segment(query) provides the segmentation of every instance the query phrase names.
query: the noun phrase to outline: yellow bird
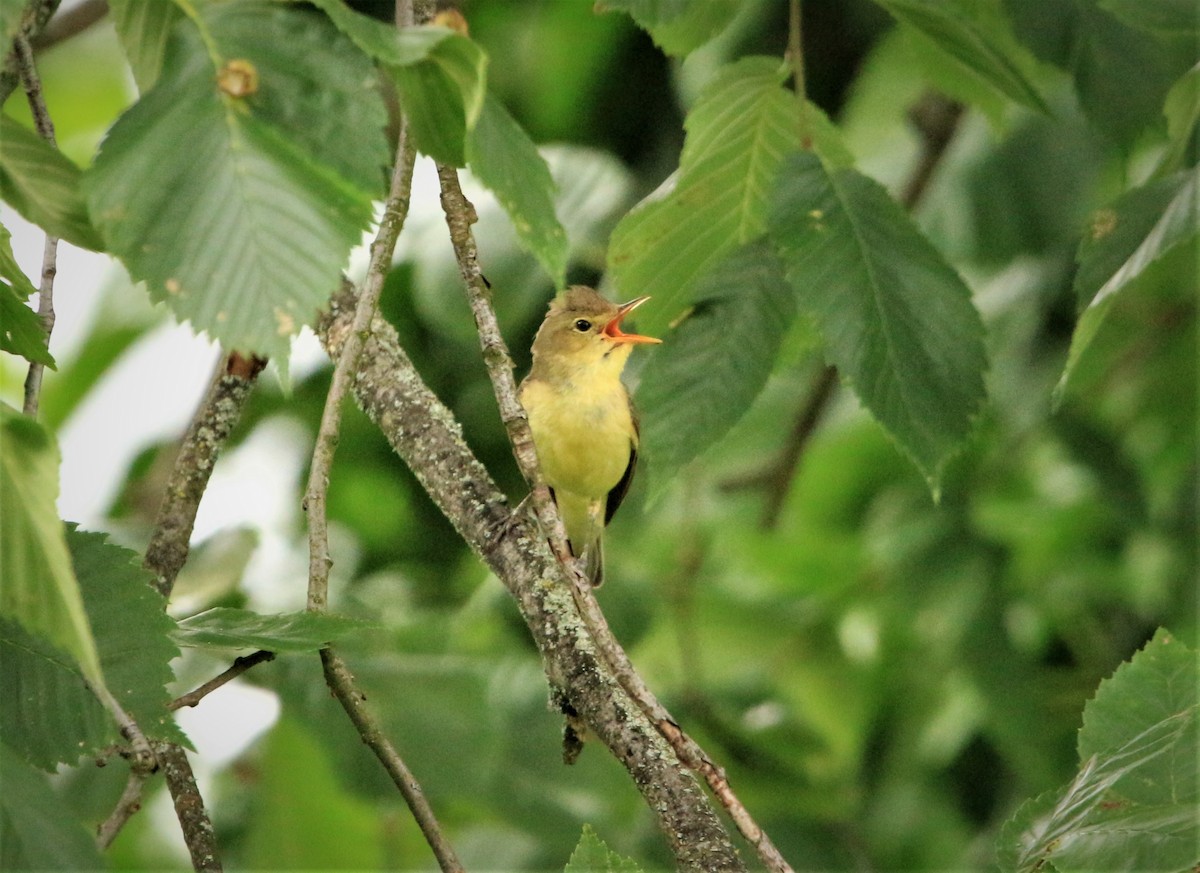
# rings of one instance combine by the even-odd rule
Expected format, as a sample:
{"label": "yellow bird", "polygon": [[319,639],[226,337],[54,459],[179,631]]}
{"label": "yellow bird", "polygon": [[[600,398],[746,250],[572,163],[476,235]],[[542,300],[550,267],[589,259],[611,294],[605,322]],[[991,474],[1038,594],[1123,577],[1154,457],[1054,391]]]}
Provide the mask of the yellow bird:
{"label": "yellow bird", "polygon": [[526,409],[541,468],[558,506],[574,556],[583,560],[586,574],[595,587],[603,583],[603,529],[624,499],[635,469],[639,439],[637,417],[620,376],[635,344],[662,342],[655,338],[622,332],[620,322],[648,297],[616,305],[586,286],[572,286],[553,300],[532,345],[532,368],[519,387],[519,398]]}

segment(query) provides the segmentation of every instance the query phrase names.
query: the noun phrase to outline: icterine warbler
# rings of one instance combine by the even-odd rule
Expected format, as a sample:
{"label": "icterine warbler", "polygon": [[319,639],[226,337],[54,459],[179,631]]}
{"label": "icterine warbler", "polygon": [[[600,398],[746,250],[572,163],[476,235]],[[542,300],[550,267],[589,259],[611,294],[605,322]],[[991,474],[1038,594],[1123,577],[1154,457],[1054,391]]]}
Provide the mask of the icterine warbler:
{"label": "icterine warbler", "polygon": [[595,587],[603,583],[603,530],[623,500],[635,470],[639,440],[637,417],[620,376],[635,344],[662,342],[655,338],[622,332],[619,323],[648,297],[642,297],[617,306],[589,287],[572,286],[553,300],[532,345],[532,369],[521,384],[518,395],[527,412],[543,475],[553,492],[573,553],[584,562],[585,572]]}

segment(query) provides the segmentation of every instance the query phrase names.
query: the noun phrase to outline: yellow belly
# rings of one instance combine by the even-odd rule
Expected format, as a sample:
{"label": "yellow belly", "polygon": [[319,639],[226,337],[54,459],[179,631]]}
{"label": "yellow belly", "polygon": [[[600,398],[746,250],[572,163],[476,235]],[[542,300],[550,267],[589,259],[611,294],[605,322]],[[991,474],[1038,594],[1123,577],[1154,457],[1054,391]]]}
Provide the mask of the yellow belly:
{"label": "yellow belly", "polygon": [[543,381],[528,381],[523,385],[521,398],[529,416],[530,425],[544,475],[549,485],[557,491],[566,491],[589,500],[603,500],[625,474],[636,438],[626,391],[618,380],[582,388],[576,386],[563,390]]}

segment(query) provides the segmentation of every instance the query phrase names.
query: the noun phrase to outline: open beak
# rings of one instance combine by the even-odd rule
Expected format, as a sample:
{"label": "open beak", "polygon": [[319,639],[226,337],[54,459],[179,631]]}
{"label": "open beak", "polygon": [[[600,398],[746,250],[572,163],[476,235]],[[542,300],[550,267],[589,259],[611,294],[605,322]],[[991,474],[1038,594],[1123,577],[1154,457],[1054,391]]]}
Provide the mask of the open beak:
{"label": "open beak", "polygon": [[650,299],[649,296],[642,296],[619,306],[616,316],[603,328],[603,335],[612,341],[618,343],[640,343],[657,344],[663,342],[660,339],[642,335],[624,333],[620,328],[621,321],[631,312],[643,303]]}

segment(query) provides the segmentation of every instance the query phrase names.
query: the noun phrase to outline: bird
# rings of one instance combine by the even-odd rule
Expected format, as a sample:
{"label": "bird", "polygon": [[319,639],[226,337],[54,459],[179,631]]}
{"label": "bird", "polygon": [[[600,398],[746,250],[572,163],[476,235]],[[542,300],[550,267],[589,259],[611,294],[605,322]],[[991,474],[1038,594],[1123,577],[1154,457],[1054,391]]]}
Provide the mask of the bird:
{"label": "bird", "polygon": [[660,339],[621,331],[621,321],[650,297],[642,296],[618,306],[590,287],[575,284],[553,299],[532,344],[532,368],[519,387],[518,396],[526,412],[541,470],[562,518],[573,555],[583,563],[584,574],[595,588],[604,582],[603,530],[626,496],[636,467],[639,445],[638,418],[621,375],[635,344],[660,344]]}

